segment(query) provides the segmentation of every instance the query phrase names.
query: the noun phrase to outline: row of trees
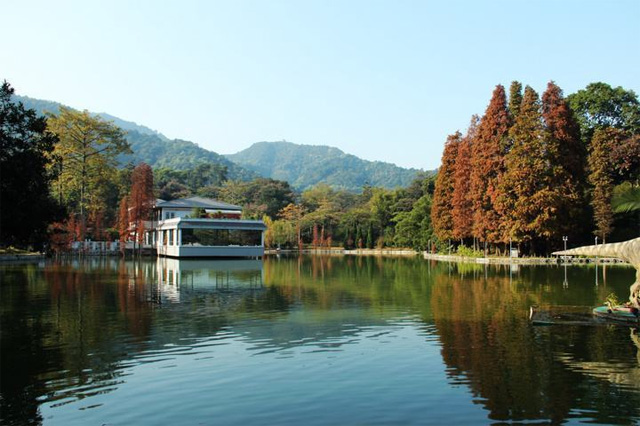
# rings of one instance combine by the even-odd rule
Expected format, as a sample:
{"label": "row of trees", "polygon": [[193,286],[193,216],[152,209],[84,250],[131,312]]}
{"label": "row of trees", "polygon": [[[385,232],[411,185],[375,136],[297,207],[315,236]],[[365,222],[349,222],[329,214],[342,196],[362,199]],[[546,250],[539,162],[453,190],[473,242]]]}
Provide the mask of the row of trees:
{"label": "row of trees", "polygon": [[321,184],[305,191],[301,195],[298,203],[292,203],[280,210],[275,217],[264,217],[268,230],[265,240],[266,246],[288,248],[309,246],[318,248],[340,245],[347,249],[383,247],[387,246],[410,247],[421,250],[427,248],[432,237],[429,212],[434,179],[422,174],[406,188],[400,188],[393,190],[366,186],[360,194],[334,189],[326,185]]}
{"label": "row of trees", "polygon": [[448,138],[437,179],[423,173],[409,187],[390,190],[367,186],[358,194],[320,184],[297,195],[287,182],[262,178],[246,181],[228,181],[226,166],[210,163],[200,164],[189,170],[151,169],[147,164],[119,166],[118,156],[131,151],[120,128],[90,114],[61,107],[60,113],[43,118],[10,99],[14,91],[5,81],[0,99],[2,142],[0,157],[2,209],[0,216],[0,244],[28,245],[46,240],[47,225],[56,220],[52,233],[75,239],[115,239],[130,232],[139,242],[154,198],[171,199],[197,195],[244,206],[245,218],[264,219],[268,226],[266,241],[271,247],[342,246],[347,248],[396,246],[420,249],[448,246],[450,240],[465,245],[504,247],[510,239],[533,251],[547,251],[549,244],[566,235],[576,242],[594,230],[603,241],[612,231],[637,232],[637,216],[614,214],[610,201],[618,196],[620,205],[633,208],[640,172],[640,109],[635,93],[597,82],[565,99],[557,86],[550,82],[541,99],[532,88],[513,82],[508,97],[503,86],[497,86],[483,118],[473,117],[465,135],[457,132]]}
{"label": "row of trees", "polygon": [[503,86],[498,84],[482,119],[474,116],[465,136],[458,132],[448,137],[437,179],[431,213],[434,233],[440,241],[455,240],[464,245],[504,247],[508,242],[515,242],[529,252],[547,252],[564,235],[575,241],[584,241],[591,231],[605,242],[611,233],[614,219],[611,201],[614,193],[638,186],[640,159],[640,106],[634,93],[600,83],[593,84],[566,99],[557,85],[550,81],[541,99],[529,85],[523,90],[520,82],[512,82],[508,99]]}

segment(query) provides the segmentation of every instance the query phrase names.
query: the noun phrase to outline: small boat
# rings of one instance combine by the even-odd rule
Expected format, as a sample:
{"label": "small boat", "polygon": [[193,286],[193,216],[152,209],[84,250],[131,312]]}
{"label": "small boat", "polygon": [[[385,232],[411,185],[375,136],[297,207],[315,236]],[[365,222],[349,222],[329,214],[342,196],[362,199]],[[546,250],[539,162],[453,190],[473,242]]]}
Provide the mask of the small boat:
{"label": "small boat", "polygon": [[606,306],[601,306],[593,309],[594,316],[604,319],[608,321],[613,321],[633,325],[640,325],[640,316],[638,310],[629,307],[621,306],[610,307]]}
{"label": "small boat", "polygon": [[543,307],[535,306],[530,306],[529,319],[533,325],[555,325],[559,324],[570,325],[592,325],[594,320],[593,314],[591,313],[590,308],[582,306],[547,306]]}
{"label": "small boat", "polygon": [[623,325],[640,326],[640,317],[633,313],[631,309],[624,307],[616,307],[613,310],[606,306],[597,307],[593,309],[582,306],[550,306],[542,308],[535,306],[530,306],[529,319],[533,325],[593,325],[614,324]]}

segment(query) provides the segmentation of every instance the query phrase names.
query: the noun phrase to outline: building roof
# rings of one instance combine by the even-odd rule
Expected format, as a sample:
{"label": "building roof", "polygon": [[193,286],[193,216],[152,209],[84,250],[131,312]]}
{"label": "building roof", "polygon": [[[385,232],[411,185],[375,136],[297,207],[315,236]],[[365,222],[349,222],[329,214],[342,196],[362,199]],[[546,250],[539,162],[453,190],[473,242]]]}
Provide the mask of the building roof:
{"label": "building roof", "polygon": [[266,226],[262,220],[244,220],[206,219],[176,218],[174,219],[165,220],[160,222],[158,229],[184,228],[199,229],[222,229],[245,230],[266,230]]}
{"label": "building roof", "polygon": [[167,201],[165,201],[158,199],[155,208],[202,208],[207,209],[230,210],[242,211],[242,207],[207,198],[194,196],[196,197],[183,198]]}

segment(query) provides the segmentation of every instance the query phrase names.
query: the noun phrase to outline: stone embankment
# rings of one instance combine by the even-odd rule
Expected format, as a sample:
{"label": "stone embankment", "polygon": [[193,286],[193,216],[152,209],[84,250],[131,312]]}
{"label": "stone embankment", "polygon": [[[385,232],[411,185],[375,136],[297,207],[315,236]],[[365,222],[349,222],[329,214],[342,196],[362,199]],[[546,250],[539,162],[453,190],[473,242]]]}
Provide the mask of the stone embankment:
{"label": "stone embankment", "polygon": [[301,251],[295,250],[287,250],[265,249],[265,254],[271,255],[284,254],[311,254],[334,255],[373,255],[396,256],[417,256],[420,254],[414,250],[406,249],[362,249],[346,250],[342,248],[325,248],[321,249],[305,249]]}
{"label": "stone embankment", "polygon": [[512,264],[533,265],[566,264],[586,264],[593,263],[604,264],[627,263],[622,260],[613,258],[594,258],[572,257],[567,256],[566,258],[561,257],[548,257],[544,258],[530,257],[486,257],[478,258],[454,255],[446,255],[423,252],[424,259],[433,260],[455,262],[462,262],[482,264],[494,264],[507,265]]}
{"label": "stone embankment", "polygon": [[45,259],[45,256],[43,254],[35,253],[33,254],[4,254],[0,255],[0,262],[35,262],[40,261]]}
{"label": "stone embankment", "polygon": [[546,257],[542,258],[534,257],[491,257],[481,258],[453,255],[437,254],[425,252],[420,253],[410,249],[361,249],[347,250],[339,248],[323,249],[287,250],[266,249],[264,253],[268,255],[287,254],[300,254],[345,255],[368,255],[391,256],[417,256],[421,255],[424,259],[431,260],[454,262],[461,262],[483,264],[498,264],[507,265],[511,264],[532,265],[579,264],[586,264],[593,263],[604,264],[627,263],[622,260],[613,258],[607,258],[561,257]]}

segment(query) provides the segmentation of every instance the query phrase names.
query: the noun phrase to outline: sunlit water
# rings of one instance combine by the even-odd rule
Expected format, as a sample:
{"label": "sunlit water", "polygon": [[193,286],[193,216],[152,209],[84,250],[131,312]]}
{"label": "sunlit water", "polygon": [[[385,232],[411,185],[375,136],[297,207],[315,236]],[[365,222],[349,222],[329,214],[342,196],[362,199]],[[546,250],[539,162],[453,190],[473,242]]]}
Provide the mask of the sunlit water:
{"label": "sunlit water", "polygon": [[415,258],[335,257],[269,257],[261,261],[181,261],[164,259],[133,263],[107,259],[33,265],[0,265],[1,348],[0,409],[3,424],[95,425],[372,424],[546,424],[569,423],[635,424],[640,422],[640,343],[634,330],[623,326],[532,326],[526,317],[530,304],[597,306],[612,292],[625,299],[636,272],[628,267],[522,267],[516,268],[430,262]]}

